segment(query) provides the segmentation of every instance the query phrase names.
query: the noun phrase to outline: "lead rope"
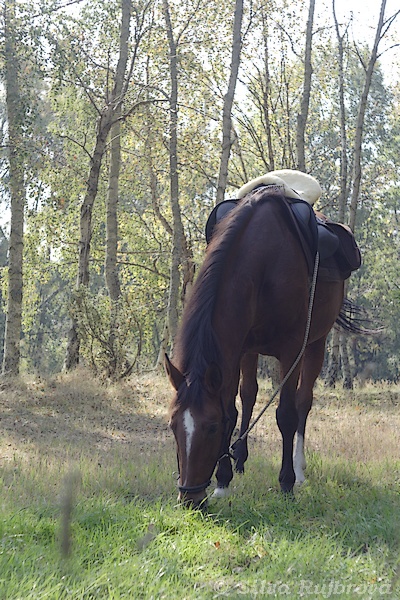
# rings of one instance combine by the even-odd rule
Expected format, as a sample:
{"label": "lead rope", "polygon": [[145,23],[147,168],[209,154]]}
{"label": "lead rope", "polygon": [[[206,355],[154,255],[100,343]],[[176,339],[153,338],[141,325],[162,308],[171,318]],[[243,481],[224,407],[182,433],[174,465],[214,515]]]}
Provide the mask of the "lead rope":
{"label": "lead rope", "polygon": [[305,333],[302,347],[298,355],[293,364],[278,387],[274,392],[268,403],[263,408],[259,414],[240,437],[230,446],[228,453],[220,457],[219,461],[226,456],[233,458],[232,453],[238,444],[248,437],[249,434],[261,418],[272,403],[274,399],[281,390],[291,375],[301,359],[303,355],[307,345],[310,328],[317,278],[319,262],[319,254],[317,250],[314,265],[313,276],[310,291],[308,311],[307,321]]}

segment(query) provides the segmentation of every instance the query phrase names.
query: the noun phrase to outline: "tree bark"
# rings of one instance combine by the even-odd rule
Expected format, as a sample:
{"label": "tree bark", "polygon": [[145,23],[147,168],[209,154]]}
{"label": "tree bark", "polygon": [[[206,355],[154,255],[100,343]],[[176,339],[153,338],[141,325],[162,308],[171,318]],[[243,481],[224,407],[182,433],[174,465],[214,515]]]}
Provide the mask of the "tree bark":
{"label": "tree bark", "polygon": [[121,295],[121,290],[118,271],[117,260],[118,234],[118,214],[119,184],[121,157],[121,144],[120,140],[121,130],[121,125],[120,121],[122,110],[121,102],[125,75],[128,59],[128,43],[130,31],[131,7],[131,0],[124,0],[122,4],[122,18],[119,44],[120,52],[116,71],[114,87],[112,95],[115,104],[113,122],[111,129],[111,144],[109,178],[106,211],[106,242],[105,275],[106,283],[109,295],[112,302],[118,301]]}
{"label": "tree bark", "polygon": [[270,120],[270,113],[269,108],[271,83],[269,67],[269,51],[268,42],[269,38],[268,25],[268,16],[263,8],[262,17],[264,52],[264,77],[263,100],[263,104],[264,124],[267,140],[268,156],[269,170],[272,171],[275,169],[275,161],[273,149],[271,125]]}
{"label": "tree bark", "polygon": [[[333,0],[332,7],[336,32],[338,43],[338,68],[339,90],[340,121],[341,141],[340,166],[340,189],[338,203],[339,204],[338,217],[339,222],[344,223],[346,210],[347,198],[347,186],[348,172],[347,149],[346,116],[344,97],[344,79],[343,56],[344,55],[343,42],[344,36],[340,36],[339,26],[336,15],[335,6],[335,0]],[[349,370],[345,372],[346,354],[339,353],[346,341],[335,328],[332,333],[332,350],[329,356],[329,360],[327,374],[325,381],[328,386],[334,387],[338,379],[341,365],[343,374],[343,379],[347,382],[351,376]],[[340,356],[343,358],[340,362]]]}
{"label": "tree bark", "polygon": [[339,90],[340,120],[341,144],[340,171],[340,190],[338,202],[339,206],[338,215],[338,220],[341,224],[345,222],[348,187],[348,165],[347,154],[348,150],[347,143],[346,118],[346,114],[344,96],[344,53],[343,42],[346,32],[341,36],[336,15],[335,4],[335,0],[333,0],[332,6],[335,26],[338,44],[338,68]]}
{"label": "tree bark", "polygon": [[241,33],[243,14],[243,0],[236,0],[235,5],[233,33],[230,73],[227,93],[224,98],[222,132],[222,146],[217,187],[216,202],[217,204],[223,200],[227,184],[229,160],[232,142],[231,136],[232,126],[232,109],[236,86],[240,62],[241,46],[242,46]]}
{"label": "tree bark", "polygon": [[315,5],[315,0],[310,0],[308,17],[306,31],[306,41],[304,61],[304,68],[303,91],[301,102],[300,111],[297,117],[296,146],[297,158],[297,168],[301,171],[306,172],[305,147],[305,133],[308,115],[311,89],[312,71],[312,64],[311,60],[312,54],[312,46],[313,24]]}
{"label": "tree bark", "polygon": [[[80,213],[80,234],[79,247],[78,270],[76,282],[76,289],[77,293],[82,287],[88,287],[89,281],[89,268],[90,250],[92,231],[92,218],[93,206],[97,195],[102,159],[106,148],[107,138],[111,128],[112,122],[112,110],[108,105],[98,120],[97,134],[93,156],[90,161],[90,166],[87,187]],[[71,325],[69,330],[64,369],[68,371],[74,368],[79,364],[80,344],[77,319],[74,316],[71,320]]]}
{"label": "tree bark", "polygon": [[[107,104],[100,114],[98,119],[96,140],[93,154],[90,161],[89,174],[85,196],[80,210],[80,232],[78,270],[76,284],[76,292],[83,287],[88,287],[89,281],[89,270],[90,248],[92,232],[92,216],[94,203],[97,195],[102,160],[106,149],[108,136],[113,124],[119,121],[123,86],[127,60],[129,29],[131,6],[131,0],[123,0],[121,5],[122,11],[119,56],[113,89]],[[66,355],[64,365],[65,370],[70,370],[79,364],[80,343],[77,320],[74,316],[71,321],[71,325],[68,335]],[[110,245],[115,244],[115,240],[110,241]],[[113,269],[109,263],[109,272]]]}
{"label": "tree bark", "polygon": [[343,380],[343,387],[346,389],[353,389],[353,376],[350,363],[347,345],[347,340],[345,335],[342,332],[340,335],[340,351],[342,368]]}
{"label": "tree bark", "polygon": [[26,194],[24,180],[24,150],[23,127],[24,116],[23,107],[20,91],[20,69],[15,40],[15,0],[9,0],[4,4],[5,18],[5,62],[4,66],[8,125],[9,163],[9,186],[11,201],[11,222],[9,244],[8,269],[8,291],[3,364],[3,375],[10,376],[17,376],[19,372],[20,360],[20,342],[22,315],[23,278],[23,235],[25,198]]}
{"label": "tree bark", "polygon": [[379,17],[375,35],[374,43],[366,70],[366,76],[358,110],[354,148],[353,179],[353,186],[350,204],[349,225],[353,232],[355,231],[357,209],[361,185],[362,171],[361,163],[363,134],[365,115],[372,77],[378,55],[378,50],[379,44],[382,38],[382,30],[384,26],[384,17],[386,5],[386,0],[382,0],[381,4]]}
{"label": "tree bark", "polygon": [[172,216],[172,252],[169,290],[167,312],[168,327],[165,327],[164,332],[168,332],[169,338],[172,346],[177,331],[179,318],[179,302],[181,278],[180,273],[180,267],[183,266],[183,279],[184,283],[182,296],[182,300],[194,277],[193,262],[187,244],[183,226],[179,198],[178,148],[178,45],[173,31],[168,0],[163,0],[163,11],[169,47],[169,70],[171,86],[169,105],[169,155],[170,177],[170,201]]}
{"label": "tree bark", "polygon": [[329,387],[334,387],[338,379],[339,369],[340,343],[340,332],[335,327],[332,331],[331,344],[331,348],[326,376],[325,379],[325,384]]}
{"label": "tree bark", "polygon": [[114,377],[119,367],[125,360],[125,356],[118,356],[119,352],[116,344],[119,326],[119,303],[121,296],[121,288],[117,261],[118,239],[118,216],[119,184],[121,160],[121,123],[122,105],[121,105],[125,74],[128,60],[128,45],[130,30],[131,8],[131,2],[124,0],[122,4],[122,18],[119,45],[120,53],[116,71],[114,87],[112,96],[116,102],[114,112],[113,123],[110,130],[111,142],[108,191],[106,205],[106,245],[105,268],[105,279],[110,301],[110,321],[108,341],[109,353],[108,376]]}

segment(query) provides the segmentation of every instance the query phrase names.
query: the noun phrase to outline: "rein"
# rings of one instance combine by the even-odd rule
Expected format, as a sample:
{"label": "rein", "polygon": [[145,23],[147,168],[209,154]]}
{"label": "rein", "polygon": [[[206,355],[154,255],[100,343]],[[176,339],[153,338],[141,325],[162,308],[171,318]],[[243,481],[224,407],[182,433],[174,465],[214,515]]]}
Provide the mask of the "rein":
{"label": "rein", "polygon": [[233,453],[237,446],[248,437],[249,434],[261,418],[272,403],[276,396],[281,391],[301,359],[305,351],[307,345],[311,323],[312,312],[314,301],[318,270],[319,262],[319,254],[317,250],[315,258],[312,281],[310,289],[308,312],[306,328],[302,347],[296,359],[280,384],[273,393],[273,394],[267,403],[242,435],[238,437],[236,441],[230,446],[228,453],[223,454],[216,462],[220,462],[223,458],[228,457],[234,459]]}

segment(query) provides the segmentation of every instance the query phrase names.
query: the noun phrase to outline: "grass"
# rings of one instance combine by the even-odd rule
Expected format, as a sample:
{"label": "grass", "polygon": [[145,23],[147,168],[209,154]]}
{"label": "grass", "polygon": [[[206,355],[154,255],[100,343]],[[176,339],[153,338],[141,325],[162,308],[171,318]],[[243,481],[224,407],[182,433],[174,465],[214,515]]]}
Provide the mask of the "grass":
{"label": "grass", "polygon": [[[254,433],[245,475],[234,479],[232,497],[211,504],[206,514],[176,507],[175,468],[173,441],[166,427],[166,409],[169,390],[162,378],[139,378],[122,387],[101,387],[90,378],[77,375],[47,381],[23,382],[2,389],[0,431],[0,599],[184,598],[188,599],[229,598],[400,598],[400,462],[398,453],[400,429],[399,390],[394,386],[369,386],[345,396],[341,390],[329,392],[319,387],[309,427],[307,482],[297,493],[294,500],[285,499],[278,490],[280,443],[272,409]],[[265,400],[268,389],[263,387],[260,396]]]}

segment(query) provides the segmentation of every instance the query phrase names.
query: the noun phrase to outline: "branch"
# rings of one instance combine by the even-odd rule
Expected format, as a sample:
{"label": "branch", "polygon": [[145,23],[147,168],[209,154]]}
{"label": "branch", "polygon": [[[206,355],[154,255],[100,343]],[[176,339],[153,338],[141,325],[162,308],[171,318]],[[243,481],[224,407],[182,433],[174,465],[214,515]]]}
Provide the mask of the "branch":
{"label": "branch", "polygon": [[281,24],[275,21],[275,22],[277,26],[285,35],[288,38],[292,51],[296,57],[302,60],[302,56],[298,53],[296,51],[294,46],[294,42],[293,42],[291,37],[289,34]]}
{"label": "branch", "polygon": [[400,43],[396,43],[398,44],[393,44],[393,45],[387,48],[377,55],[377,59],[378,59],[384,54],[388,51],[400,46]]}
{"label": "branch", "polygon": [[35,14],[30,18],[36,18],[41,17],[45,15],[49,15],[53,13],[75,4],[78,4],[85,1],[86,0],[72,0],[61,6],[55,6],[57,7],[47,9],[40,13]]}
{"label": "branch", "polygon": [[165,99],[152,99],[148,100],[142,100],[137,102],[132,108],[122,115],[121,116],[118,120],[124,121],[125,120],[134,113],[135,110],[141,106],[143,106],[154,103],[161,102],[167,102],[167,100]]}
{"label": "branch", "polygon": [[[124,265],[136,267],[141,268],[154,274],[166,280],[167,281],[169,281],[170,277],[169,275],[166,275],[160,272],[156,269],[137,263],[132,262],[128,261],[118,261],[119,266],[120,265]],[[100,261],[92,261],[95,262],[102,262]]]}
{"label": "branch", "polygon": [[84,151],[90,159],[91,161],[93,157],[87,149],[86,149],[85,145],[79,142],[73,138],[71,136],[67,135],[58,134],[58,137],[62,139],[66,139],[74,143]]}
{"label": "branch", "polygon": [[175,43],[176,46],[178,46],[181,38],[189,26],[190,23],[193,18],[197,13],[198,10],[202,0],[198,0],[196,5],[193,10],[192,14],[188,16],[186,23],[183,25],[181,30],[177,35]]}

